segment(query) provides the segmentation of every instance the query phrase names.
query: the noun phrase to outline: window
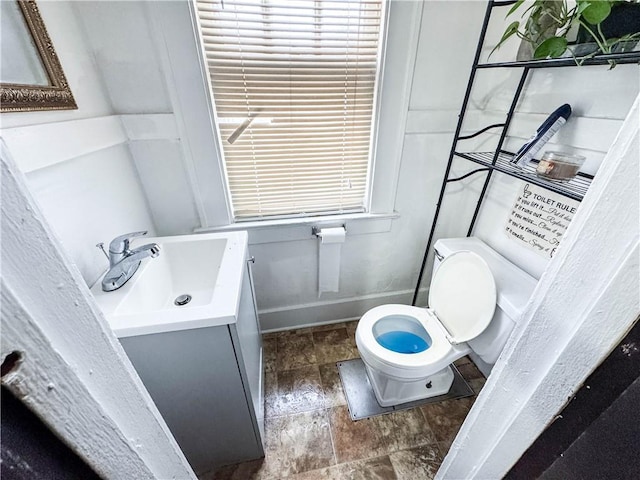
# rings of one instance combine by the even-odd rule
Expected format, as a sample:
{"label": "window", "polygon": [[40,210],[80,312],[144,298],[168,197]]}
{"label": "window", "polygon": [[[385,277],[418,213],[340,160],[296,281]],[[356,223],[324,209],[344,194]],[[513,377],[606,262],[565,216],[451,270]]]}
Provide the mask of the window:
{"label": "window", "polygon": [[238,220],[283,216],[313,215],[364,211],[367,201],[377,81],[380,62],[380,41],[383,10],[381,0],[326,1],[322,0],[209,0],[196,2],[200,28],[212,90],[234,217]]}

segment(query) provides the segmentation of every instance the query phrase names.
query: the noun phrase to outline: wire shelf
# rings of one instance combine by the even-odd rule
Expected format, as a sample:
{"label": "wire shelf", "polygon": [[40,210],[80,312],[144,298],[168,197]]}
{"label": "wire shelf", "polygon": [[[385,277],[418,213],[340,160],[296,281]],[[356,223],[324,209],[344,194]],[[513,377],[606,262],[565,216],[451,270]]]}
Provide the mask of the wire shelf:
{"label": "wire shelf", "polygon": [[544,178],[537,176],[535,171],[538,160],[534,160],[522,169],[510,163],[514,154],[506,151],[500,151],[495,165],[492,164],[495,152],[455,152],[456,156],[463,158],[491,169],[499,171],[510,176],[515,177],[576,200],[581,201],[586,193],[591,183],[593,176],[579,172],[576,177],[568,181],[553,180]]}

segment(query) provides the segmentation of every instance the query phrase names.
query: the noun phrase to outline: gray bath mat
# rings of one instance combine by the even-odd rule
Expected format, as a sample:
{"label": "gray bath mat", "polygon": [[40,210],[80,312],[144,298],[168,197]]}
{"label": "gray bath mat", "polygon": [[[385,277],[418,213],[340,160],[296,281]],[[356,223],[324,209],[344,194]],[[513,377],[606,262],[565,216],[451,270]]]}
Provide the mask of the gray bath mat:
{"label": "gray bath mat", "polygon": [[376,399],[368,378],[363,361],[358,359],[337,362],[340,378],[347,401],[350,414],[352,420],[358,420],[418,406],[450,399],[456,399],[474,395],[474,392],[458,371],[455,366],[451,364],[454,374],[454,380],[451,388],[447,394],[419,400],[389,407],[381,407]]}

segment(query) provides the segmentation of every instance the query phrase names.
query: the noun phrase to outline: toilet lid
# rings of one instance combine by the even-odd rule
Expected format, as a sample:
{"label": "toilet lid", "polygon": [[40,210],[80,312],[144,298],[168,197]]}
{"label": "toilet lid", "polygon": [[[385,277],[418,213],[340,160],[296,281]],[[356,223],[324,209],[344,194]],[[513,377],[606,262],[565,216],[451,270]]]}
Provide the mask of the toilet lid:
{"label": "toilet lid", "polygon": [[477,254],[469,251],[460,251],[447,256],[433,275],[429,293],[429,305],[439,320],[448,331],[453,342],[460,343],[473,339],[485,330],[493,318],[497,299],[495,281],[490,269],[484,259]]}

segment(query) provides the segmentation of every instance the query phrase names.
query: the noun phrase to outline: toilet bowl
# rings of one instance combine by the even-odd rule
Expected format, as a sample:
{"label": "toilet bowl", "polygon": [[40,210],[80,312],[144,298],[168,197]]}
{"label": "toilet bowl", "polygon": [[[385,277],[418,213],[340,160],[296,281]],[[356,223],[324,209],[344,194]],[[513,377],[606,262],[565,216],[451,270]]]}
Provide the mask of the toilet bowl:
{"label": "toilet bowl", "polygon": [[[488,365],[494,363],[513,327],[515,314],[505,315],[504,309],[495,307],[500,303],[493,271],[498,271],[502,283],[512,281],[530,293],[535,285],[534,280],[476,238],[463,239],[450,239],[455,248],[447,248],[447,240],[440,240],[435,246],[450,253],[435,266],[429,292],[429,308],[390,304],[376,307],[365,313],[359,322],[356,331],[356,343],[376,398],[381,406],[390,406],[448,393],[455,376],[450,366],[456,360],[466,355],[477,353]],[[508,295],[500,300],[514,300]]]}

